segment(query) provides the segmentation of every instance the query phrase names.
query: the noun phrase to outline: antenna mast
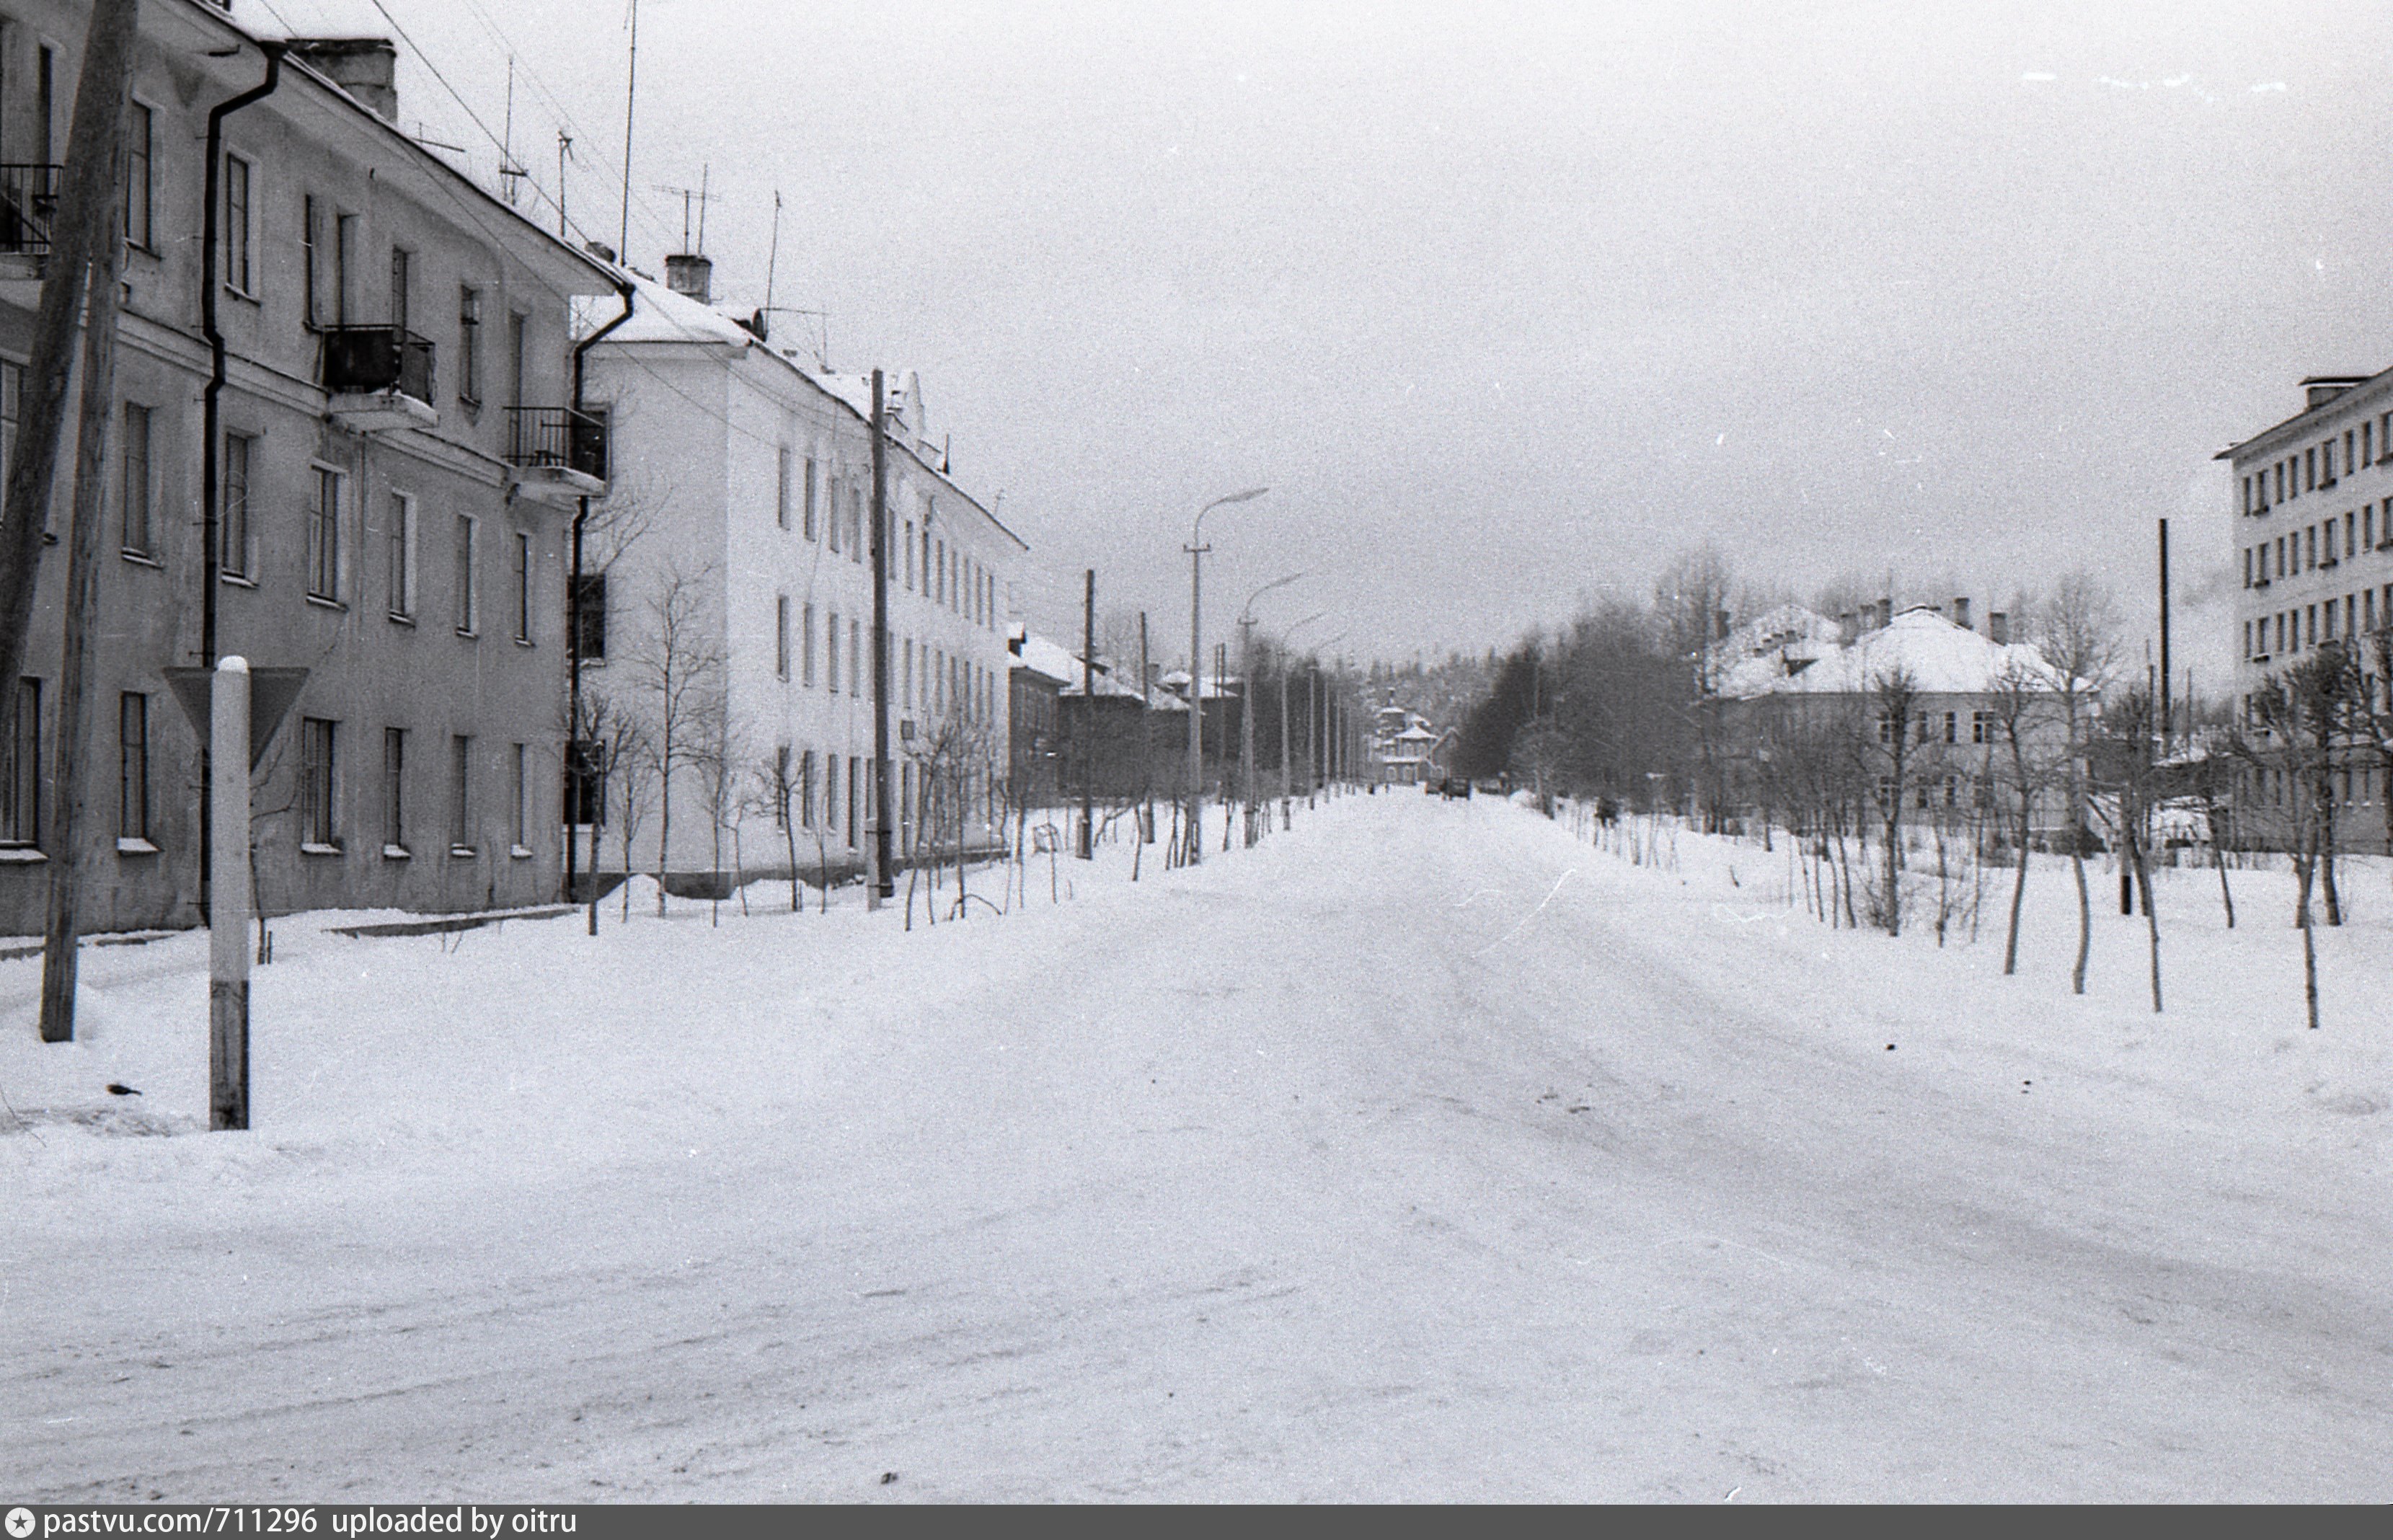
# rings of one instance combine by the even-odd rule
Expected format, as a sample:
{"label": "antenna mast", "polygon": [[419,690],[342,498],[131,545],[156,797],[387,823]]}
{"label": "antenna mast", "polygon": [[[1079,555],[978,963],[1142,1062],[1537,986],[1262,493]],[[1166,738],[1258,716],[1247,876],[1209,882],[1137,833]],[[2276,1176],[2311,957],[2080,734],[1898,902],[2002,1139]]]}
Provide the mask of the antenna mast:
{"label": "antenna mast", "polygon": [[569,134],[561,129],[557,132],[559,177],[556,200],[558,211],[558,234],[560,241],[568,241],[566,189],[566,167],[570,155],[572,139]]}
{"label": "antenna mast", "polygon": [[627,89],[622,197],[618,246],[619,258],[628,260],[628,215],[633,159],[634,123],[636,96],[637,0],[631,0],[629,17],[630,36]]}
{"label": "antenna mast", "polygon": [[768,252],[768,264],[767,283],[764,307],[766,315],[772,312],[778,255],[778,241],[782,202],[780,193],[776,189],[773,196],[773,210],[772,232]]}

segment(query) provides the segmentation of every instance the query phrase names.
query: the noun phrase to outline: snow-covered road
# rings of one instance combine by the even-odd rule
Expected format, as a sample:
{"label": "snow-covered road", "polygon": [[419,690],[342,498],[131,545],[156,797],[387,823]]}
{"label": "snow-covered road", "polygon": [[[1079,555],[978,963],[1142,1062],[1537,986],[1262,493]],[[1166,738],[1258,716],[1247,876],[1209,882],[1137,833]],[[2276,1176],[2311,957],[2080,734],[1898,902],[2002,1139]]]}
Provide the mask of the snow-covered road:
{"label": "snow-covered road", "polygon": [[[1012,916],[904,934],[888,915],[613,921],[596,943],[561,920],[439,941],[307,938],[260,976],[256,1133],[111,1139],[57,1121],[0,1142],[0,1499],[1547,1499],[2347,1498],[2393,1495],[2393,1217],[2382,1115],[2292,1105],[2281,1074],[2212,1084],[2155,1028],[2084,1002],[2086,1051],[2020,1046],[1988,957],[1832,933],[1782,907],[1601,854],[1520,808],[1398,796],[1340,800],[1258,848],[1128,885],[1116,874]],[[201,1108],[196,938],[177,939],[104,998],[97,1040],[42,1062],[41,1103],[64,1107],[74,1074],[148,1072],[150,1114]],[[31,994],[32,964],[6,963],[7,999]]]}

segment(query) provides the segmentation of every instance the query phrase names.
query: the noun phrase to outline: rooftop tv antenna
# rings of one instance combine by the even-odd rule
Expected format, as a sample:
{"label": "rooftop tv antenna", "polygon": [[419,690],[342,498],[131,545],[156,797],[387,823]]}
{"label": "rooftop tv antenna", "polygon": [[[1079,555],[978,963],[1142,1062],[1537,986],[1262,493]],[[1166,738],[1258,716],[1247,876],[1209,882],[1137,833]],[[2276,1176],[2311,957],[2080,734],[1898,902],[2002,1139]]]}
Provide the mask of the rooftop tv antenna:
{"label": "rooftop tv antenna", "polygon": [[[705,207],[712,196],[708,189],[710,168],[702,166],[701,186],[697,190],[679,186],[653,185],[655,190],[681,197],[684,204],[684,227],[682,247],[684,253],[703,255],[703,244]],[[693,204],[696,211],[697,245],[691,245]]]}

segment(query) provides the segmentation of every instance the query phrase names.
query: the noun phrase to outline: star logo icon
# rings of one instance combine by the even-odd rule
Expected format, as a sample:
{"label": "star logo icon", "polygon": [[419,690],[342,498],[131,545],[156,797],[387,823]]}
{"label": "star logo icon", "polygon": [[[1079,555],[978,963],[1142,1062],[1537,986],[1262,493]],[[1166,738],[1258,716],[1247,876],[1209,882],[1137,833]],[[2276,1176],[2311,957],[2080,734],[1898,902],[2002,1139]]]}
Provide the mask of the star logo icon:
{"label": "star logo icon", "polygon": [[35,1527],[35,1517],[27,1507],[18,1507],[7,1511],[5,1521],[7,1534],[13,1540],[24,1540],[33,1533]]}

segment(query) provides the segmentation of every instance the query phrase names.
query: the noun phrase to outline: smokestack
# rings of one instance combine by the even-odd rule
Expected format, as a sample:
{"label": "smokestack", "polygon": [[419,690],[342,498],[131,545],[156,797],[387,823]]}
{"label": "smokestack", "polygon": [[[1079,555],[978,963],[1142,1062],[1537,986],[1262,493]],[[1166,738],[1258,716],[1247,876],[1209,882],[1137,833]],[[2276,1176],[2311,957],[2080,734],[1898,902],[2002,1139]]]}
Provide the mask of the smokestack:
{"label": "smokestack", "polygon": [[666,257],[666,276],[668,286],[672,291],[702,304],[711,304],[711,259],[692,254],[677,254]]}
{"label": "smokestack", "polygon": [[1876,627],[1881,630],[1890,625],[1892,615],[1892,603],[1890,596],[1878,601]]}
{"label": "smokestack", "polygon": [[1953,602],[1953,618],[1955,622],[1961,630],[1971,630],[1970,600],[1966,597],[1955,597]]}
{"label": "smokestack", "polygon": [[1839,613],[1838,621],[1840,645],[1850,646],[1857,642],[1860,630],[1860,619],[1855,611],[1849,609]]}
{"label": "smokestack", "polygon": [[2008,645],[2008,617],[2004,611],[1990,611],[1988,618],[1988,638],[1996,645]]}

